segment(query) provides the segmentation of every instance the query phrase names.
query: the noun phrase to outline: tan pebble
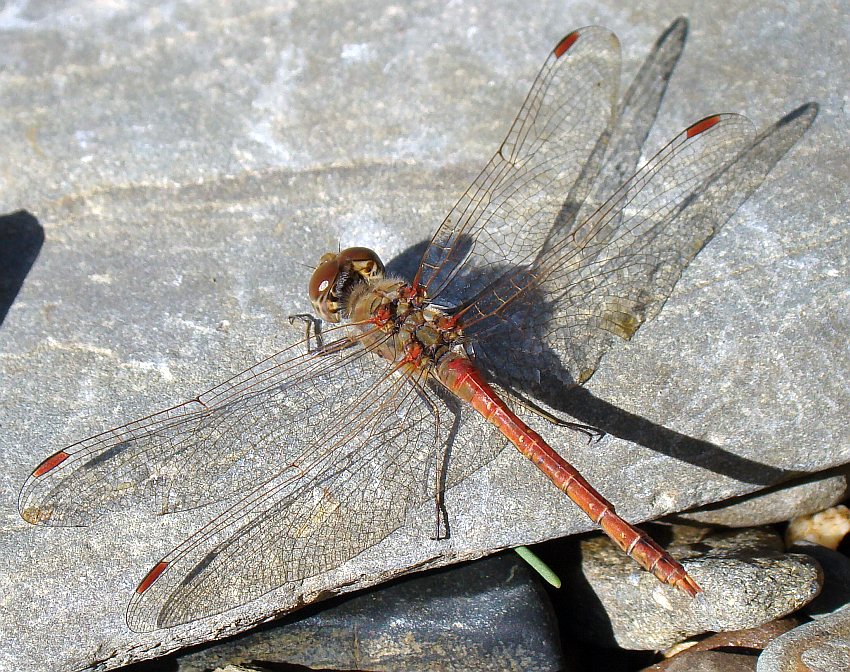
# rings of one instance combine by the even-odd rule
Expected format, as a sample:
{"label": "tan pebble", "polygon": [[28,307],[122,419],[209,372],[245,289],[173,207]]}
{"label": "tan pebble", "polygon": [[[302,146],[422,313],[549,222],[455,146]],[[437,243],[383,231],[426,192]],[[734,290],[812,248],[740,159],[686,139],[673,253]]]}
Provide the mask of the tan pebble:
{"label": "tan pebble", "polygon": [[838,505],[813,514],[797,517],[790,522],[785,535],[786,546],[790,546],[797,541],[808,541],[835,550],[845,536],[850,530],[850,509],[843,505]]}

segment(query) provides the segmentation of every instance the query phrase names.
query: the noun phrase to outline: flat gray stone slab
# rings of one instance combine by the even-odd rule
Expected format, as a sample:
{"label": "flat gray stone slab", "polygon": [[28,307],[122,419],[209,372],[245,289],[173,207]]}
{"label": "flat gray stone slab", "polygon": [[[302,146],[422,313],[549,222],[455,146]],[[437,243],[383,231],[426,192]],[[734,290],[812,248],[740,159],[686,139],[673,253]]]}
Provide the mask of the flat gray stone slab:
{"label": "flat gray stone slab", "polygon": [[[563,34],[584,24],[603,24],[618,34],[623,46],[626,83],[672,18],[664,4],[646,4],[625,14],[620,3],[538,3],[527,13],[510,3],[438,6],[373,5],[367,17],[345,3],[311,3],[281,10],[248,0],[234,13],[229,3],[132,4],[8,4],[1,13],[0,100],[5,171],[0,172],[2,212],[27,209],[46,230],[44,247],[0,330],[0,474],[0,554],[3,564],[0,669],[32,670],[113,667],[240,630],[271,612],[295,605],[273,595],[242,610],[179,629],[140,636],[126,629],[123,610],[136,584],[152,564],[214,514],[204,510],[157,520],[137,512],[115,515],[87,529],[34,529],[19,518],[15,501],[21,484],[39,460],[71,442],[191,397],[299,338],[286,316],[309,309],[305,294],[309,269],[323,251],[351,244],[373,246],[388,260],[427,237],[498,145],[546,54]],[[761,1],[745,12],[693,2],[683,8],[691,21],[691,37],[647,146],[656,148],[688,124],[714,111],[741,111],[763,128],[807,100],[822,104],[818,122],[688,270],[661,315],[605,360],[588,386],[596,398],[714,448],[706,455],[656,447],[615,439],[589,446],[567,433],[545,431],[626,518],[637,521],[759,490],[794,472],[823,470],[849,461],[847,318],[848,80],[847,18],[834,8]],[[586,530],[592,525],[518,456],[508,451],[448,495],[454,534],[449,542],[429,542],[433,513],[428,507],[383,543],[300,591],[304,600],[335,587],[359,588],[408,568],[443,564],[503,547]]]}

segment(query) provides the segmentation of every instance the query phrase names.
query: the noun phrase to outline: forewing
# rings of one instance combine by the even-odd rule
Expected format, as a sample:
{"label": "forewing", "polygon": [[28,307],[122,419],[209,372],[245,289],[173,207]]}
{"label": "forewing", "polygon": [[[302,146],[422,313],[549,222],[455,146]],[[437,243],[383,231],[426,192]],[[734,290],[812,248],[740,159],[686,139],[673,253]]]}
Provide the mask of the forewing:
{"label": "forewing", "polygon": [[591,153],[606,142],[618,94],[620,59],[619,43],[614,35],[603,28],[589,27],[571,33],[558,44],[545,63],[501,147],[441,224],[424,254],[415,280],[426,287],[432,297],[439,297],[449,303],[476,293],[492,280],[489,271],[531,260],[543,244],[552,225],[583,170]]}
{"label": "forewing", "polygon": [[688,28],[687,19],[679,18],[670,25],[658,39],[625,94],[620,104],[616,120],[607,143],[599,146],[588,160],[588,166],[559,214],[543,247],[543,254],[571,234],[575,223],[584,221],[625,182],[635,173],[647,137],[653,124],[673,71],[683,51]]}
{"label": "forewing", "polygon": [[[280,470],[302,451],[303,445],[325,431],[325,425],[344,410],[349,396],[382,372],[367,349],[354,340],[350,347],[308,351],[308,342],[298,342],[191,401],[84,440],[57,453],[40,464],[24,484],[19,500],[19,512],[28,522],[55,525],[86,525],[108,510],[154,505],[161,514],[195,507],[238,496],[268,477],[270,470]],[[326,338],[343,343],[356,334],[349,326],[326,331]]]}

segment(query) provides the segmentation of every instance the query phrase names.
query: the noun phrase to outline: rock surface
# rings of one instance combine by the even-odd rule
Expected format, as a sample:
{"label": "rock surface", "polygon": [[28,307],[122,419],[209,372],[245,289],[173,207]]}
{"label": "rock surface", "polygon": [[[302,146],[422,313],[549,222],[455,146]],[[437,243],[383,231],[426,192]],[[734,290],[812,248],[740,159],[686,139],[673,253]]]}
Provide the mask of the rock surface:
{"label": "rock surface", "polygon": [[843,466],[789,482],[751,494],[688,511],[671,517],[672,520],[732,527],[747,527],[788,521],[795,517],[819,512],[844,500],[850,495],[850,465]]}
{"label": "rock surface", "polygon": [[757,661],[756,656],[748,654],[717,651],[699,651],[691,653],[689,652],[673,660],[662,668],[653,667],[647,668],[646,672],[657,669],[662,669],[666,672],[755,672]]}
{"label": "rock surface", "polygon": [[794,612],[818,595],[823,578],[818,563],[808,556],[784,553],[780,536],[766,528],[754,528],[713,534],[700,538],[693,535],[692,541],[674,542],[668,547],[706,592],[692,600],[659,583],[628,560],[605,537],[595,537],[581,542],[581,577],[566,577],[565,584],[573,586],[576,606],[573,617],[565,626],[574,636],[599,645],[616,645],[629,649],[662,649],[702,633],[752,628]]}
{"label": "rock surface", "polygon": [[[584,24],[608,25],[622,41],[627,82],[659,34],[674,17],[665,3],[644,3],[623,13],[621,3],[542,2],[518,11],[516,3],[372,4],[366,10],[342,1],[269,6],[265,1],[100,3],[8,2],[1,11],[0,96],[5,169],[0,172],[0,212],[27,210],[44,229],[46,240],[0,330],[0,471],[2,479],[0,669],[57,670],[97,665],[106,669],[240,631],[272,613],[296,607],[274,595],[219,618],[141,637],[124,627],[125,606],[145,570],[216,513],[202,510],[156,520],[138,511],[113,515],[86,529],[33,529],[19,518],[15,502],[22,481],[44,457],[71,442],[193,396],[291,342],[301,334],[285,318],[309,308],[304,292],[309,266],[326,250],[353,243],[378,248],[388,260],[425,239],[498,145],[547,52],[564,33]],[[588,387],[620,432],[592,447],[568,433],[541,429],[629,519],[640,521],[752,492],[796,476],[845,464],[850,458],[847,424],[838,411],[848,407],[846,204],[850,199],[846,105],[848,58],[846,19],[840,7],[771,1],[752,3],[746,12],[692,0],[676,7],[690,18],[693,31],[647,146],[651,151],[693,121],[715,111],[744,111],[762,128],[809,99],[823,105],[818,122],[686,272],[660,316],[605,359]],[[587,530],[593,526],[519,457],[507,451],[448,495],[454,535],[449,542],[429,542],[433,512],[428,506],[381,545],[301,590],[301,598],[367,586],[407,570],[480,556],[497,548]]]}
{"label": "rock surface", "polygon": [[557,627],[547,595],[529,567],[511,552],[458,567],[404,579],[391,585],[356,596],[304,618],[294,618],[201,651],[178,657],[178,672],[199,672],[227,664],[244,664],[258,659],[270,664],[286,663],[319,669],[418,670],[457,670],[464,671],[509,669],[550,672],[564,669]]}
{"label": "rock surface", "polygon": [[756,669],[758,653],[772,641],[800,624],[800,618],[792,617],[771,621],[755,628],[717,633],[694,642],[683,642],[673,649],[681,649],[674,654],[672,649],[665,652],[666,657],[663,661],[646,668],[641,672],[744,672]]}
{"label": "rock surface", "polygon": [[846,607],[826,617],[800,626],[774,640],[760,655],[757,665],[757,672],[830,672],[850,669],[850,607]]}
{"label": "rock surface", "polygon": [[815,619],[823,617],[834,612],[850,603],[850,559],[844,554],[819,545],[799,541],[787,550],[792,553],[805,554],[814,558],[820,566],[824,574],[823,588],[820,594],[804,608],[804,613]]}

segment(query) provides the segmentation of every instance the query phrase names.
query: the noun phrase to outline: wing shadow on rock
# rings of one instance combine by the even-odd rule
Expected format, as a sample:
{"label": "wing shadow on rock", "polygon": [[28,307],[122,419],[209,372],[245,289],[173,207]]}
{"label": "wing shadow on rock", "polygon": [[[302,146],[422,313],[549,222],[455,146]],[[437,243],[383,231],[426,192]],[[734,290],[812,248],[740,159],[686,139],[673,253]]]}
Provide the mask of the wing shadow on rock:
{"label": "wing shadow on rock", "polygon": [[[571,359],[588,361],[588,367],[578,371],[568,370],[553,345],[552,317],[559,305],[548,287],[547,296],[540,287],[525,292],[501,314],[497,324],[473,336],[473,349],[479,365],[491,380],[515,397],[541,404],[612,435],[644,446],[686,462],[747,483],[763,486],[773,485],[799,476],[799,471],[781,469],[739,456],[715,444],[679,433],[599,399],[581,386],[591,377],[602,357],[618,341],[611,335],[630,338],[643,323],[653,318],[660,310],[688,263],[762,183],[772,168],[811,126],[818,113],[817,104],[809,103],[791,112],[760,134],[729,164],[671,215],[679,228],[693,224],[694,237],[676,242],[689,253],[682,254],[679,267],[664,269],[675,281],[647,310],[618,316],[616,327],[627,324],[629,328],[606,334],[604,340],[591,344],[577,342],[570,346],[586,352]],[[428,243],[424,241],[406,250],[387,265],[388,273],[410,279],[415,274],[418,262]],[[508,273],[517,278],[519,287],[528,269],[491,266],[482,270],[488,284],[496,284]],[[460,305],[461,297],[439,295],[437,304]],[[472,246],[472,241],[461,240],[459,244]],[[610,297],[600,297],[600,303],[610,302]]]}

